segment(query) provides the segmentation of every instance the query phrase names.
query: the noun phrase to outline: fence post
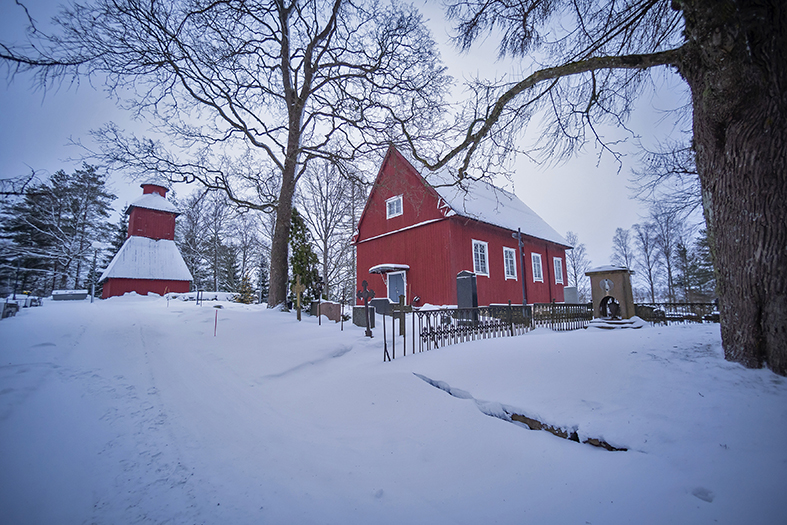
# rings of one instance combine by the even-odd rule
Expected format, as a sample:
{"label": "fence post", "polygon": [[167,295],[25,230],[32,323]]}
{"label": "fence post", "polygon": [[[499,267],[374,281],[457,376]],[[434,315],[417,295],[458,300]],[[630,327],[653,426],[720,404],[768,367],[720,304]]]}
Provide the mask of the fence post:
{"label": "fence post", "polygon": [[382,318],[383,333],[384,349],[384,362],[387,361],[391,361],[391,358],[388,352],[387,343],[387,339],[385,325],[385,316],[383,313]]}

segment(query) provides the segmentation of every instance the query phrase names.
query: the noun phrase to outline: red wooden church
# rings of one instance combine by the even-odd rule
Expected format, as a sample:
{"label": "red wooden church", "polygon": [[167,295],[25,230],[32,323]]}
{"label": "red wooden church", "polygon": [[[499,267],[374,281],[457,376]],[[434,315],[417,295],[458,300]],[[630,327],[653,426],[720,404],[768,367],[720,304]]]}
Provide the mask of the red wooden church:
{"label": "red wooden church", "polygon": [[[458,272],[469,271],[476,274],[478,305],[523,303],[522,278],[525,284],[526,303],[563,301],[566,281],[565,250],[572,248],[557,232],[513,194],[484,182],[470,182],[464,189],[447,185],[452,182],[446,173],[430,173],[428,183],[400,152],[391,145],[384,159],[360,219],[354,241],[357,249],[357,278],[359,289],[365,279],[380,298],[386,296],[394,302],[403,294],[408,305],[454,305],[458,302],[456,280]],[[522,232],[524,268],[519,253],[518,241],[514,236],[519,228]]]}
{"label": "red wooden church", "polygon": [[122,295],[128,292],[143,294],[151,292],[161,295],[170,292],[189,292],[192,277],[174,241],[175,218],[179,213],[175,206],[166,199],[167,188],[156,184],[142,184],[143,195],[129,206],[126,212],[129,216],[128,235],[126,241],[101,276],[100,281],[104,281],[102,298]]}

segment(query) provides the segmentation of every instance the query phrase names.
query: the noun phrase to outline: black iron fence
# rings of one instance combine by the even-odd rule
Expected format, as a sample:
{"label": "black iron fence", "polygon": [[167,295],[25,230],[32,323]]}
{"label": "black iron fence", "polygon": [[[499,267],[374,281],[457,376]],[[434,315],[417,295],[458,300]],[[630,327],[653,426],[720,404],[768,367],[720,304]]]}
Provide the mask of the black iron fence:
{"label": "black iron fence", "polygon": [[[536,327],[543,327],[558,331],[585,329],[593,319],[593,303],[583,304],[537,303],[532,305],[495,305],[473,308],[449,308],[430,310],[413,310],[405,315],[412,315],[412,348],[414,353],[474,340],[521,335]],[[673,322],[719,322],[717,307],[714,303],[647,303],[635,305],[636,315],[648,322],[665,324]],[[395,313],[392,317],[391,333],[395,335],[393,319],[399,318],[399,336],[404,336],[402,313]],[[392,339],[392,356],[388,355],[387,341],[384,360],[395,358],[396,334]],[[406,356],[406,346],[402,339],[402,353]]]}
{"label": "black iron fence", "polygon": [[655,324],[666,324],[676,322],[686,323],[687,322],[719,322],[719,314],[717,305],[714,303],[639,303],[635,305],[635,314],[645,321]]}
{"label": "black iron fence", "polygon": [[592,303],[584,304],[540,303],[536,303],[532,305],[534,327],[550,328],[557,331],[575,330],[587,327],[593,318],[593,308]]}
{"label": "black iron fence", "polygon": [[473,340],[512,336],[524,334],[532,328],[532,310],[530,306],[512,305],[491,305],[486,307],[468,308],[456,308],[433,310],[419,310],[413,312],[413,349],[419,352],[432,349]]}

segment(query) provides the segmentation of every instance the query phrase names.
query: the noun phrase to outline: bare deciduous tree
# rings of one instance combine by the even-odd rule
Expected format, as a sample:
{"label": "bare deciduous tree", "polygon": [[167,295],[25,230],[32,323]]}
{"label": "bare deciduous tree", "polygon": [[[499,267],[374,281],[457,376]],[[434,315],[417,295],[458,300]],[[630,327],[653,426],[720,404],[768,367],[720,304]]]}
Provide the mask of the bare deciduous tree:
{"label": "bare deciduous tree", "polygon": [[642,156],[641,166],[634,171],[632,180],[637,198],[651,205],[657,204],[676,213],[680,216],[687,216],[702,208],[702,194],[695,161],[696,155],[688,139],[682,142],[674,141],[668,141],[655,151],[646,151]]}
{"label": "bare deciduous tree", "polygon": [[[787,375],[787,247],[787,158],[782,152],[787,141],[787,101],[783,86],[787,84],[787,11],[782,0],[749,1],[745,0],[449,0],[449,16],[456,22],[456,43],[464,50],[491,33],[500,36],[499,54],[523,59],[524,78],[506,83],[477,82],[475,92],[478,96],[465,112],[471,121],[455,147],[430,165],[435,167],[461,157],[460,177],[481,173],[472,169],[471,156],[495,150],[515,151],[517,133],[521,133],[540,109],[546,123],[542,133],[541,152],[553,159],[567,155],[590,139],[609,150],[596,126],[602,122],[623,126],[651,68],[667,68],[678,73],[691,92],[693,147],[717,278],[723,343],[726,358],[754,368],[765,364],[779,374]],[[539,60],[524,61],[535,55]]]}
{"label": "bare deciduous tree", "polygon": [[325,283],[323,293],[326,298],[341,298],[335,293],[352,272],[355,262],[353,247],[351,243],[355,226],[353,211],[359,204],[358,200],[364,198],[363,183],[356,177],[347,177],[342,175],[335,166],[326,163],[307,174],[301,188],[299,209],[314,238],[318,255],[321,262],[321,274]]}
{"label": "bare deciduous tree", "polygon": [[288,238],[297,183],[311,161],[321,158],[344,163],[393,139],[394,122],[404,127],[414,142],[430,134],[441,117],[441,97],[450,80],[439,65],[435,45],[414,8],[395,3],[303,0],[244,1],[180,0],[170,1],[96,0],[71,4],[54,19],[58,32],[49,36],[31,26],[28,46],[14,47],[0,42],[0,56],[14,73],[33,70],[40,85],[72,75],[86,75],[103,81],[112,95],[121,98],[123,106],[149,119],[173,144],[126,136],[114,125],[106,126],[95,135],[103,147],[102,159],[141,175],[162,174],[172,181],[198,181],[208,188],[222,190],[236,205],[277,214],[271,247],[270,306],[284,302],[287,294]]}
{"label": "bare deciduous tree", "polygon": [[640,224],[634,224],[632,228],[634,232],[634,242],[638,251],[638,257],[635,259],[641,275],[649,289],[651,302],[656,302],[657,267],[659,260],[656,243],[656,230],[653,223],[647,222]]}
{"label": "bare deciduous tree", "polygon": [[613,238],[613,251],[611,259],[611,263],[631,269],[633,268],[633,252],[630,233],[628,229],[617,228]]}
{"label": "bare deciduous tree", "polygon": [[578,294],[580,303],[585,303],[590,301],[589,279],[585,274],[590,268],[590,262],[587,256],[586,248],[584,244],[578,242],[578,235],[570,231],[566,235],[566,241],[574,248],[566,252],[566,260],[568,280],[568,285],[576,287]]}
{"label": "bare deciduous tree", "polygon": [[650,223],[653,224],[655,233],[655,245],[659,252],[660,256],[659,260],[664,268],[667,288],[667,300],[670,302],[676,302],[675,271],[675,258],[677,251],[677,247],[680,243],[683,232],[683,224],[676,212],[665,207],[657,206],[651,209]]}

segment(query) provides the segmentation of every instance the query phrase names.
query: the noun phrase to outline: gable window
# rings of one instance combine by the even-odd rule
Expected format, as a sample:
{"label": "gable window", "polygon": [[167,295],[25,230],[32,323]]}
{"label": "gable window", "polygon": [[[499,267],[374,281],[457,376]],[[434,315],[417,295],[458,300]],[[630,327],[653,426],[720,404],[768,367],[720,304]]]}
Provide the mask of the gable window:
{"label": "gable window", "polygon": [[478,275],[490,276],[489,275],[487,260],[487,243],[485,242],[473,240],[473,256],[474,272]]}
{"label": "gable window", "polygon": [[542,266],[541,255],[537,253],[531,253],[533,277],[534,282],[543,282],[543,275]]}
{"label": "gable window", "polygon": [[516,266],[516,251],[511,248],[504,247],[503,249],[504,261],[505,279],[517,279]]}
{"label": "gable window", "polygon": [[386,214],[388,220],[394,217],[399,216],[403,214],[402,199],[402,194],[397,196],[393,197],[386,200]]}
{"label": "gable window", "polygon": [[563,276],[562,263],[562,259],[558,257],[553,258],[555,277],[555,284],[564,284]]}

